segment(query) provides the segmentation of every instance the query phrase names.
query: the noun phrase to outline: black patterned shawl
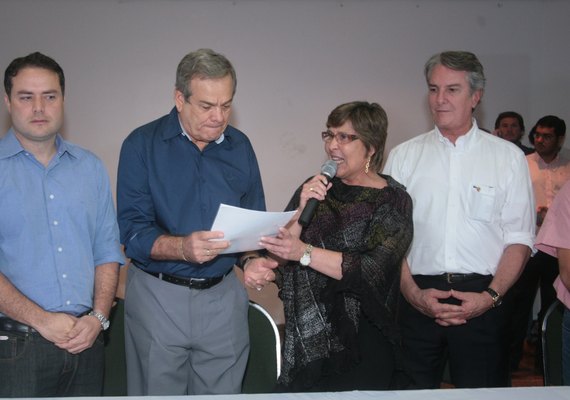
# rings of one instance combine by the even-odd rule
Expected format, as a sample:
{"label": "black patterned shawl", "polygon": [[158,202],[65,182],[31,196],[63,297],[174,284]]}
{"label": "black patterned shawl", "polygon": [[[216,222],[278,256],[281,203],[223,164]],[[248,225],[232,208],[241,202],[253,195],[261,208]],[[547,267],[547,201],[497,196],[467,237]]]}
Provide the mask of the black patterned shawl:
{"label": "black patterned shawl", "polygon": [[[400,272],[401,262],[407,251],[413,237],[412,202],[404,187],[388,176],[383,176],[389,185],[382,189],[346,185],[336,178],[324,201],[320,203],[310,224],[302,231],[301,240],[314,246],[343,252],[342,266],[343,278],[337,281],[293,260],[279,269],[278,283],[285,313],[285,332],[282,367],[279,383],[281,390],[301,391],[309,388],[321,377],[331,373],[347,371],[358,360],[360,352],[367,349],[359,349],[356,337],[360,315],[365,315],[394,344],[396,361],[398,357],[399,335],[396,323],[396,312],[399,293]],[[287,208],[292,211],[298,207],[301,187],[296,192]]]}

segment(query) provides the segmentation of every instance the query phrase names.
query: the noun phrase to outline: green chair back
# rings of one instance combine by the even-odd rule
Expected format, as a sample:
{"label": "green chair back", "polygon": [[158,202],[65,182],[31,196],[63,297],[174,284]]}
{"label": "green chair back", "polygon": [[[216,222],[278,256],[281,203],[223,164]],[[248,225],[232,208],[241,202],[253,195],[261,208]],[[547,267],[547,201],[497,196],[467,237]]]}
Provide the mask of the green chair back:
{"label": "green chair back", "polygon": [[280,373],[281,355],[281,344],[278,329],[273,319],[265,309],[256,303],[250,302],[248,318],[249,324],[250,346],[250,352],[242,387],[242,393],[269,393],[273,391],[278,377]]}
{"label": "green chair back", "polygon": [[562,323],[564,307],[560,301],[556,300],[547,310],[542,326],[543,365],[544,371],[544,382],[545,386],[562,386]]}

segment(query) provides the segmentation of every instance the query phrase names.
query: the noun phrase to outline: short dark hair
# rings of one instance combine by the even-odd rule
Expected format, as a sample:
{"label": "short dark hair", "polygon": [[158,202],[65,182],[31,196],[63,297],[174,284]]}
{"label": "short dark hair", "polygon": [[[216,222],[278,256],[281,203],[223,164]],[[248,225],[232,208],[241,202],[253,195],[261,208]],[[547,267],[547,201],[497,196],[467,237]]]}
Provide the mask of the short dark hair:
{"label": "short dark hair", "polygon": [[482,65],[474,53],[463,51],[446,51],[434,55],[427,61],[424,67],[424,74],[428,85],[433,69],[438,65],[442,65],[450,69],[457,71],[466,71],[468,82],[472,93],[478,90],[484,91],[486,80],[484,74]]}
{"label": "short dark hair", "polygon": [[58,77],[62,95],[65,95],[65,78],[63,70],[55,60],[39,52],[35,52],[25,56],[14,59],[5,70],[4,79],[4,86],[6,94],[10,97],[11,92],[13,85],[13,79],[22,69],[29,68],[42,68],[56,73]]}
{"label": "short dark hair", "polygon": [[384,149],[387,135],[388,119],[385,111],[378,103],[371,103],[364,101],[355,101],[337,106],[329,115],[326,124],[327,128],[333,127],[334,128],[338,127],[349,121],[350,121],[354,129],[359,135],[362,142],[368,151],[373,146],[377,152],[371,157],[370,167],[376,172],[380,169],[383,159]]}
{"label": "short dark hair", "polygon": [[229,75],[232,79],[233,83],[233,90],[232,94],[235,95],[237,80],[235,71],[229,60],[224,56],[210,49],[203,48],[190,53],[183,57],[177,68],[176,77],[175,88],[183,94],[186,100],[192,95],[189,86],[190,81],[195,77],[199,78],[212,79],[223,78]]}
{"label": "short dark hair", "polygon": [[499,114],[495,122],[495,129],[498,129],[502,120],[502,119],[509,118],[516,118],[522,131],[524,131],[525,130],[524,121],[522,117],[519,113],[512,111],[507,111]]}
{"label": "short dark hair", "polygon": [[534,137],[536,128],[540,126],[548,128],[554,128],[554,131],[557,137],[564,136],[566,132],[566,126],[565,121],[556,116],[552,115],[548,115],[539,119],[530,131],[528,136],[530,143],[534,145]]}

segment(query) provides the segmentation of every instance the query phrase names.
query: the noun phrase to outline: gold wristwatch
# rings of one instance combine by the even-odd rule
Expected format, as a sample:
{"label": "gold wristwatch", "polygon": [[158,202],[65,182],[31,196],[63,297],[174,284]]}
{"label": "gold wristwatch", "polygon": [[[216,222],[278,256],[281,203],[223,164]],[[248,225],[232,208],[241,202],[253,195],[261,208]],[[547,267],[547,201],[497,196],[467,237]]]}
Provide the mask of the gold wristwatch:
{"label": "gold wristwatch", "polygon": [[500,306],[502,303],[502,296],[492,288],[489,287],[484,290],[491,296],[491,297],[493,301],[493,308]]}

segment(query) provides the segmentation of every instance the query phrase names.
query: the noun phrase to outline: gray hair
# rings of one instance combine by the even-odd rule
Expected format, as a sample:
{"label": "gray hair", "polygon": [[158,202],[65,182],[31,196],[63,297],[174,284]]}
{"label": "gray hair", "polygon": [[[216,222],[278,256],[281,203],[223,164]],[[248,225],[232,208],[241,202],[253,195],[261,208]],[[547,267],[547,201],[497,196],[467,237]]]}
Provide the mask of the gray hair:
{"label": "gray hair", "polygon": [[189,85],[190,81],[194,78],[205,79],[214,79],[223,78],[230,75],[233,82],[233,90],[232,94],[235,94],[237,83],[236,73],[230,61],[224,56],[209,49],[204,48],[190,53],[183,57],[177,68],[176,77],[175,88],[183,94],[186,100],[192,95]]}
{"label": "gray hair", "polygon": [[484,91],[486,81],[483,70],[483,66],[478,59],[473,53],[465,51],[447,51],[433,55],[426,63],[424,69],[424,75],[429,85],[429,80],[434,67],[438,65],[442,65],[450,69],[457,71],[463,71],[467,72],[467,79],[472,93],[478,90]]}

